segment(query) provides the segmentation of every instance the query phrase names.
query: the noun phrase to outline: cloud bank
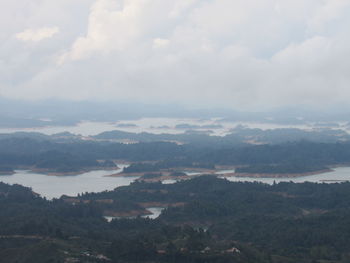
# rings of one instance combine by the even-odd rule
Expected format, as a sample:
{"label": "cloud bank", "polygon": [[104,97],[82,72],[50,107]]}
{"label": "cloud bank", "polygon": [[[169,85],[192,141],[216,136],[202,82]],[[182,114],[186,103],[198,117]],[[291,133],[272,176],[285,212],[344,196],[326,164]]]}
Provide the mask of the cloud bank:
{"label": "cloud bank", "polygon": [[53,2],[49,0],[11,0],[0,12],[0,96],[27,99],[59,98],[77,100],[130,100],[151,103],[181,103],[195,105],[207,105],[254,109],[297,104],[318,105],[342,103],[350,99],[350,4],[350,0],[284,0],[176,0],[64,0]]}

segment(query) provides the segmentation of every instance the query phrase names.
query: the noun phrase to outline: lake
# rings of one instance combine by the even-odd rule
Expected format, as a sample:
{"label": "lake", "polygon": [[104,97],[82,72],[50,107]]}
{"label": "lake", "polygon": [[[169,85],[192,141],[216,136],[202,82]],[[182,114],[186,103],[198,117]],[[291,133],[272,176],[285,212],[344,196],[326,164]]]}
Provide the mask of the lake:
{"label": "lake", "polygon": [[107,190],[112,190],[117,187],[128,185],[139,177],[110,177],[106,176],[120,172],[126,165],[117,164],[120,169],[116,170],[98,170],[72,176],[50,176],[23,170],[17,170],[15,174],[7,176],[5,175],[0,176],[0,181],[10,184],[19,184],[24,186],[31,187],[33,191],[49,199],[62,197],[60,195],[66,195],[75,196],[80,193],[89,192],[99,192]]}
{"label": "lake", "polygon": [[[159,217],[161,213],[165,208],[163,207],[148,207],[150,208],[145,208],[151,213],[150,215],[140,216],[143,218],[155,219]],[[114,219],[119,219],[123,218],[134,219],[136,218],[136,216],[124,217],[120,217],[104,216],[105,219],[109,222],[110,222]]]}
{"label": "lake", "polygon": [[261,182],[269,184],[273,184],[273,182],[279,183],[280,182],[290,182],[301,183],[306,182],[323,183],[334,183],[344,181],[350,181],[350,167],[337,167],[339,168],[334,168],[334,170],[333,171],[320,174],[313,175],[294,178],[260,178],[238,177],[228,177],[227,179],[230,181],[234,181]]}
{"label": "lake", "polygon": [[[34,173],[29,171],[21,170],[17,170],[14,175],[0,176],[0,181],[10,184],[19,184],[24,186],[31,187],[33,191],[49,199],[58,198],[62,195],[66,195],[75,196],[80,193],[89,192],[99,192],[107,190],[112,190],[117,187],[129,185],[139,177],[108,177],[107,175],[115,174],[122,171],[122,170],[125,165],[118,164],[119,170],[101,170],[93,171],[73,176],[50,176],[43,174]],[[228,181],[243,181],[252,182],[256,181],[270,184],[281,182],[290,182],[290,181],[298,183],[306,182],[327,183],[333,183],[339,181],[350,181],[350,167],[341,167],[333,169],[334,171],[321,174],[295,178],[257,178],[235,177],[228,177]],[[168,180],[162,183],[170,184],[177,182],[174,180]],[[234,171],[232,170],[217,172],[218,175]],[[328,180],[335,180],[333,181],[326,181]]]}

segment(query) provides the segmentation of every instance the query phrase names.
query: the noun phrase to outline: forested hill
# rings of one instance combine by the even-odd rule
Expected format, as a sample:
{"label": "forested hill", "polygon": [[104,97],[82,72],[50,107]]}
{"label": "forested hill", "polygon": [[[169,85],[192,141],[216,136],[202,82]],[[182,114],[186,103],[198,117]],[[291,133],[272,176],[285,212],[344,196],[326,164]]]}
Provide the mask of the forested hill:
{"label": "forested hill", "polygon": [[[74,203],[65,197],[59,200],[47,201],[33,194],[30,189],[19,186],[11,186],[0,183],[0,262],[12,263],[16,262],[31,263],[56,262],[111,262],[119,263],[154,262],[165,263],[188,262],[271,263],[287,263],[291,262],[310,263],[342,263],[350,261],[350,183],[339,184],[285,183],[270,185],[258,183],[235,183],[209,176],[204,176],[192,180],[180,182],[172,185],[137,183],[108,192],[85,194],[75,198]],[[102,217],[106,211],[132,210],[145,203],[169,206],[157,220],[137,218],[133,219],[117,219],[109,223]]]}
{"label": "forested hill", "polygon": [[208,131],[191,130],[191,125],[182,124],[184,125],[177,125],[183,128],[188,127],[188,129],[184,133],[176,134],[155,134],[144,132],[138,133],[126,132],[117,130],[104,132],[93,137],[94,139],[110,141],[117,140],[130,140],[140,142],[171,141],[175,141],[188,144],[192,144],[209,147],[221,147],[227,145],[237,145],[247,143],[277,144],[305,140],[315,142],[321,142],[332,143],[350,140],[350,135],[342,129],[332,129],[326,128],[320,129],[306,130],[294,128],[286,128],[262,130],[257,128],[253,129],[240,126],[233,129],[225,136],[215,136],[211,134],[210,126]]}
{"label": "forested hill", "polygon": [[[96,168],[112,167],[112,160],[124,160],[132,162],[142,162],[146,161],[161,162],[158,166],[165,168],[180,167],[191,167],[195,166],[210,167],[217,165],[249,166],[247,171],[262,172],[278,172],[282,171],[299,173],[320,170],[330,165],[346,164],[350,162],[350,143],[346,142],[340,143],[320,143],[303,141],[279,144],[253,145],[246,144],[233,146],[228,145],[213,148],[190,144],[180,145],[169,142],[156,142],[129,144],[106,142],[74,140],[66,142],[59,142],[34,138],[18,137],[0,139],[0,169],[6,171],[23,167],[28,167],[65,172]],[[106,160],[99,163],[98,160]]]}
{"label": "forested hill", "polygon": [[[58,142],[35,137],[28,138],[24,137],[6,137],[0,140],[0,169],[7,171],[24,166],[63,172],[76,171],[92,168],[105,167],[111,167],[112,162],[109,160],[121,159],[133,162],[140,162],[147,161],[162,162],[163,168],[171,168],[172,165],[190,167],[198,163],[203,167],[212,167],[216,165],[237,165],[249,166],[247,171],[262,172],[279,172],[283,171],[295,173],[321,170],[330,165],[345,164],[350,162],[350,143],[320,143],[303,141],[290,143],[268,145],[246,145],[207,147],[189,144],[181,145],[169,142],[155,142],[131,144],[123,144],[119,143],[75,140],[66,142]],[[106,160],[99,163],[98,160]]]}

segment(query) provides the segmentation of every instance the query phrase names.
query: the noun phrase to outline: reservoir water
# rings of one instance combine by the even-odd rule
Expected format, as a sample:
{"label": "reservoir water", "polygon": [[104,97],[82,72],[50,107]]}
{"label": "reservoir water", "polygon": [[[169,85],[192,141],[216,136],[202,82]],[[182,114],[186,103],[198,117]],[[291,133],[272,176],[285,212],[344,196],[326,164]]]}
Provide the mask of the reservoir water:
{"label": "reservoir water", "polygon": [[[162,212],[165,208],[163,207],[148,207],[150,208],[145,208],[151,213],[150,215],[140,216],[143,218],[155,219],[159,217]],[[109,222],[110,222],[114,219],[119,219],[123,218],[134,219],[136,218],[136,216],[124,217],[118,217],[108,216],[104,216],[105,219]]]}
{"label": "reservoir water", "polygon": [[67,195],[74,196],[80,193],[89,192],[99,192],[107,190],[112,190],[117,187],[128,185],[139,177],[110,177],[106,176],[120,172],[121,172],[125,165],[118,165],[119,170],[98,170],[72,176],[50,176],[23,170],[17,170],[15,174],[6,176],[7,175],[0,175],[0,182],[11,184],[19,184],[27,187],[31,187],[33,191],[49,199],[62,197],[60,195]]}
{"label": "reservoir water", "polygon": [[238,181],[257,182],[261,182],[269,184],[273,184],[275,181],[276,183],[283,182],[290,182],[301,183],[305,182],[322,183],[335,183],[339,182],[350,181],[350,167],[337,167],[339,168],[334,168],[333,171],[328,172],[319,174],[300,177],[292,178],[288,177],[284,178],[260,178],[238,177],[228,177],[227,179],[230,181]]}
{"label": "reservoir water", "polygon": [[[34,173],[29,171],[19,170],[18,169],[14,175],[4,175],[0,176],[0,181],[10,184],[19,184],[24,186],[31,187],[33,191],[49,199],[58,198],[62,195],[67,195],[74,196],[80,193],[89,192],[99,192],[107,190],[112,190],[117,187],[128,185],[137,179],[139,177],[110,177],[106,176],[120,172],[121,172],[125,165],[117,165],[122,169],[116,170],[103,170],[93,171],[73,176],[50,176],[43,174]],[[227,180],[234,181],[261,182],[271,184],[274,182],[290,182],[290,181],[298,183],[306,182],[325,183],[334,183],[346,181],[350,181],[350,167],[339,167],[330,172],[315,175],[293,178],[259,178],[237,177],[228,177]],[[169,180],[163,183],[171,184],[177,182],[174,180]],[[219,175],[228,172],[233,172],[230,170],[216,173]]]}

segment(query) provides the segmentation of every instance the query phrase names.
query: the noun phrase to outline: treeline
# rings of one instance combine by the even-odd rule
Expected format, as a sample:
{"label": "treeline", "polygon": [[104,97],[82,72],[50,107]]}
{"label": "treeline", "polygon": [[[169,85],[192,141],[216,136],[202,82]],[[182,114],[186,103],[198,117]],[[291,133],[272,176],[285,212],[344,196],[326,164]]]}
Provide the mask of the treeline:
{"label": "treeline", "polygon": [[143,163],[150,160],[153,164],[138,164],[130,167],[126,172],[152,172],[164,169],[182,167],[196,167],[212,169],[217,165],[241,165],[248,166],[247,170],[278,173],[293,173],[306,172],[323,169],[327,166],[332,165],[345,164],[350,162],[350,143],[315,143],[304,141],[274,145],[243,145],[234,147],[208,148],[189,144],[185,145],[178,145],[174,143],[162,142],[141,143],[128,145],[108,142],[94,142],[72,141],[68,143],[22,138],[0,139],[0,166],[4,166],[14,168],[22,166],[35,166],[39,168],[45,168],[61,170],[78,170],[84,167],[104,167],[103,163],[98,163],[97,160],[106,160],[121,159],[133,162]]}
{"label": "treeline", "polygon": [[[0,259],[6,259],[8,263],[16,262],[18,254],[27,259],[19,262],[47,262],[50,257],[60,260],[52,262],[64,262],[68,258],[74,258],[83,262],[234,262],[280,263],[299,262],[303,263],[326,262],[340,263],[349,262],[350,240],[350,183],[335,184],[285,183],[270,185],[259,183],[236,183],[210,176],[205,176],[171,185],[164,185],[160,183],[145,183],[139,182],[107,192],[84,194],[75,198],[83,202],[68,203],[63,199],[47,201],[32,193],[30,189],[19,186],[11,186],[0,183]],[[108,223],[102,216],[106,209],[125,211],[136,209],[143,202],[153,202],[170,204],[183,203],[182,206],[168,207],[157,220],[137,218],[133,219],[118,219]],[[39,250],[43,256],[42,260],[34,256]],[[111,260],[103,260],[104,256]],[[24,237],[31,237],[30,241]]]}
{"label": "treeline", "polygon": [[95,159],[78,155],[72,154],[68,152],[62,152],[54,150],[46,151],[36,154],[34,153],[30,155],[18,153],[0,153],[0,171],[7,172],[12,172],[16,168],[28,168],[42,170],[48,170],[54,172],[77,172],[87,170],[85,169],[99,168],[101,169],[106,168],[117,167],[114,163],[110,161],[99,162]]}
{"label": "treeline", "polygon": [[124,168],[123,171],[125,173],[132,173],[153,172],[158,172],[162,170],[163,169],[178,168],[176,169],[187,168],[198,168],[211,169],[215,169],[215,167],[214,163],[204,162],[192,162],[186,159],[182,159],[178,158],[180,159],[170,160],[165,160],[153,163],[133,163],[129,166]]}
{"label": "treeline", "polygon": [[[123,140],[127,139],[142,142],[171,141],[175,141],[203,147],[218,148],[229,146],[235,146],[247,143],[247,142],[271,144],[279,144],[289,142],[294,142],[304,140],[315,142],[334,143],[344,141],[349,141],[350,137],[348,133],[340,129],[337,130],[325,128],[311,131],[307,130],[292,128],[286,128],[266,130],[258,129],[252,129],[239,126],[232,130],[231,133],[225,136],[213,136],[209,134],[194,130],[192,130],[200,127],[186,124],[183,124],[176,127],[188,130],[184,133],[180,134],[155,134],[143,132],[141,133],[135,133],[119,131],[106,131],[93,137],[100,140]],[[210,129],[220,128],[220,124],[211,126],[201,127],[208,129],[210,134]]]}
{"label": "treeline", "polygon": [[235,170],[236,173],[261,174],[291,174],[306,173],[324,170],[330,169],[326,167],[321,165],[314,165],[302,163],[295,162],[287,163],[276,165],[266,165],[262,164],[258,165],[252,165],[241,167],[237,167]]}
{"label": "treeline", "polygon": [[326,261],[335,262],[347,262],[350,258],[349,252],[350,228],[350,183],[334,184],[320,184],[306,183],[302,184],[284,183],[269,185],[258,183],[235,183],[209,176],[205,176],[171,185],[163,185],[159,183],[148,184],[139,182],[127,187],[121,187],[114,191],[95,194],[84,195],[82,199],[89,200],[108,198],[121,201],[126,200],[136,202],[155,202],[174,203],[185,202],[184,206],[170,207],[163,212],[158,220],[174,225],[188,224],[205,227],[212,236],[218,237],[218,241],[235,241],[251,244],[260,251],[268,255],[268,262],[322,262]]}
{"label": "treeline", "polygon": [[[147,179],[145,180],[149,179],[152,179],[159,178],[165,175],[162,173],[146,173],[142,175],[139,179]],[[172,172],[168,174],[169,176],[174,177],[180,178],[181,177],[185,177],[187,176],[186,173],[182,172]]]}
{"label": "treeline", "polygon": [[[172,225],[156,220],[137,218],[133,220],[122,219],[113,221],[109,224],[102,216],[101,203],[96,202],[69,204],[62,200],[47,201],[33,194],[30,189],[19,186],[11,186],[0,183],[0,208],[2,212],[0,216],[0,262],[10,263],[14,262],[33,263],[55,262],[59,263],[68,262],[160,262],[227,262],[235,263],[252,262],[265,263],[264,254],[248,246],[234,242],[222,241],[218,242],[210,233],[186,225],[180,226]],[[239,249],[240,253],[225,252],[233,247]]]}

